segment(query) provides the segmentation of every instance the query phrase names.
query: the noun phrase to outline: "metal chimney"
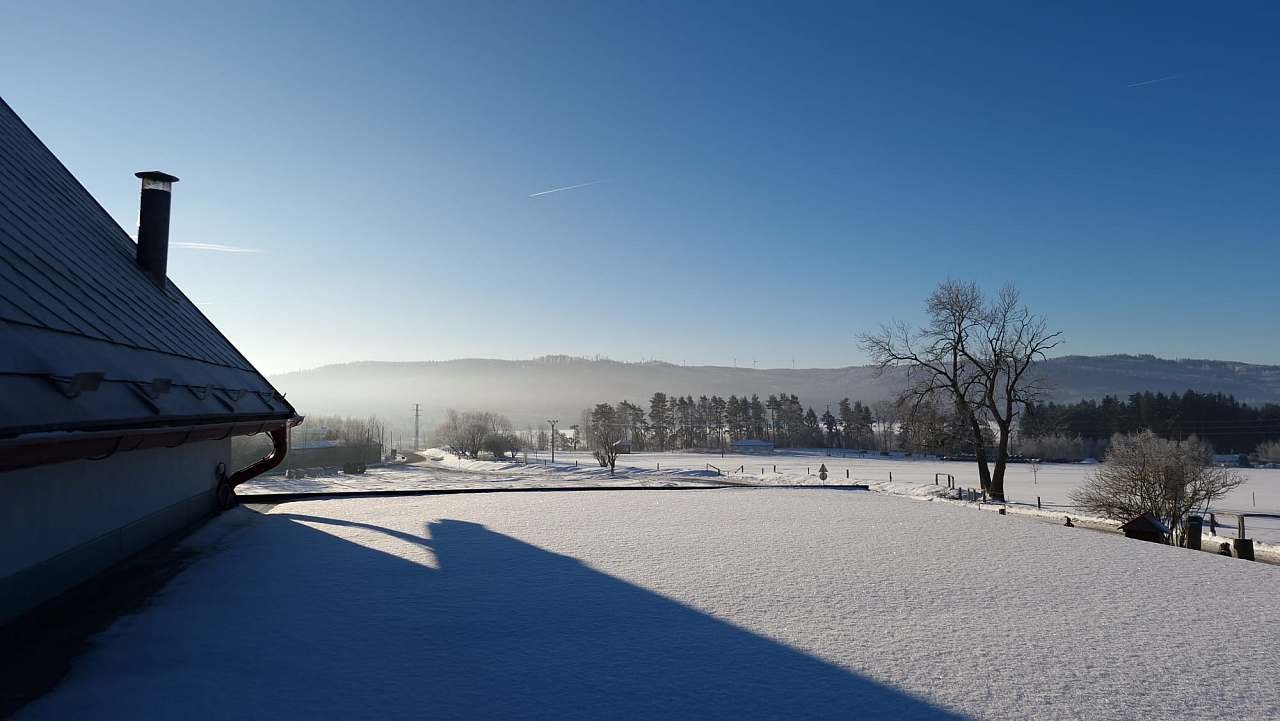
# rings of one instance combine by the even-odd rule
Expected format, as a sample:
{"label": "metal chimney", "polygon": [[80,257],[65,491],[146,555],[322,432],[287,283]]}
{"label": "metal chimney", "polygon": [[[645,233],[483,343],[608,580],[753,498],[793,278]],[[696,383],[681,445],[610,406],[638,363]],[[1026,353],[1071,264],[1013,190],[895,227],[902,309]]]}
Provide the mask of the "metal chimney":
{"label": "metal chimney", "polygon": [[160,171],[143,171],[135,174],[141,181],[141,192],[137,246],[137,264],[149,274],[158,287],[164,290],[166,283],[167,260],[172,183],[177,182],[178,178]]}

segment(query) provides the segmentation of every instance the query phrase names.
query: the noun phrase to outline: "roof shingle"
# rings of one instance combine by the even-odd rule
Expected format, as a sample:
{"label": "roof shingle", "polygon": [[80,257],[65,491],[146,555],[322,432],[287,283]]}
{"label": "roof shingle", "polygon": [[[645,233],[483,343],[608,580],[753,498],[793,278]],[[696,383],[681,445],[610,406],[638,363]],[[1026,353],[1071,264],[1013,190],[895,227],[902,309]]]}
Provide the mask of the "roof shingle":
{"label": "roof shingle", "polygon": [[[54,430],[88,430],[293,416],[293,409],[170,280],[161,289],[136,265],[136,244],[0,98],[0,349],[0,438]],[[104,381],[97,390],[68,398],[63,381],[84,372],[102,372]],[[166,393],[152,394],[152,380],[169,379],[174,386]]]}

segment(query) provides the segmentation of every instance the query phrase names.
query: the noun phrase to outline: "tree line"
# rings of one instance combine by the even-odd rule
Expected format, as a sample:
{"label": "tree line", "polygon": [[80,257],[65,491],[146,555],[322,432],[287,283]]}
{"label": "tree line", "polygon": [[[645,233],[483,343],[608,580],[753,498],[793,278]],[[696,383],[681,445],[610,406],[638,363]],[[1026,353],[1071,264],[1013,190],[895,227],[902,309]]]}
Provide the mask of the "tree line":
{"label": "tree line", "polygon": [[723,398],[717,395],[668,396],[665,392],[654,392],[645,406],[624,400],[616,404],[602,403],[582,411],[578,425],[570,426],[593,447],[624,442],[634,451],[653,450],[720,449],[738,440],[755,439],[772,441],[777,447],[820,447],[871,448],[876,446],[878,428],[897,420],[896,409],[888,410],[877,404],[877,409],[858,401],[840,400],[834,413],[828,406],[820,415],[813,407],[805,408],[795,394],[772,394],[763,400],[756,394]]}
{"label": "tree line", "polygon": [[1105,442],[1116,434],[1130,434],[1149,431],[1164,439],[1184,440],[1193,436],[1209,443],[1219,453],[1260,453],[1264,444],[1280,440],[1280,404],[1253,406],[1239,402],[1232,396],[1219,393],[1200,393],[1189,390],[1181,394],[1142,392],[1129,395],[1127,401],[1114,396],[1065,404],[1049,402],[1028,404],[1021,420],[1020,433],[1028,439],[1058,436]]}

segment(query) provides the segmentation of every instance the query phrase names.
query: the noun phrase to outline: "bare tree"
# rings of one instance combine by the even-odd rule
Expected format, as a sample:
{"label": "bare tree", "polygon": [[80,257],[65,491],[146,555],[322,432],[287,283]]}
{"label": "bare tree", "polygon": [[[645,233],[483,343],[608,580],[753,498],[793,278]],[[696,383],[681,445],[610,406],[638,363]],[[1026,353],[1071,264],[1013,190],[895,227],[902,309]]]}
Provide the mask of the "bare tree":
{"label": "bare tree", "polygon": [[892,440],[898,418],[898,405],[892,401],[885,400],[876,402],[871,406],[874,420],[873,433],[879,450],[889,450],[893,447]]}
{"label": "bare tree", "polygon": [[515,455],[522,447],[522,441],[517,434],[509,432],[490,432],[485,435],[483,442],[483,448],[492,454],[496,460],[505,458],[510,454]]}
{"label": "bare tree", "polygon": [[478,458],[481,451],[486,449],[486,439],[492,436],[502,436],[505,444],[504,448],[510,448],[513,444],[518,449],[519,443],[512,432],[512,425],[506,417],[496,413],[485,411],[475,411],[460,413],[452,409],[447,409],[445,420],[440,423],[432,434],[433,441],[457,455]]}
{"label": "bare tree", "polygon": [[616,458],[619,450],[618,445],[624,438],[624,427],[619,421],[617,411],[613,406],[607,403],[602,403],[596,405],[590,413],[590,441],[593,455],[602,467],[608,467],[612,476],[616,466]]}
{"label": "bare tree", "polygon": [[[1046,321],[1022,306],[1016,289],[1007,285],[989,304],[975,283],[949,280],[940,284],[926,301],[927,323],[914,331],[904,323],[882,326],[879,332],[860,336],[862,347],[881,371],[895,366],[907,369],[907,387],[899,399],[914,409],[943,395],[950,399],[958,415],[966,421],[972,434],[981,487],[996,500],[1004,500],[1004,475],[1008,459],[1010,438],[1016,416],[1027,403],[1037,399],[1042,389],[1032,367],[1059,343],[1060,333],[1049,330]],[[990,467],[984,429],[993,424],[997,431],[994,468]]]}
{"label": "bare tree", "polygon": [[1210,448],[1193,438],[1182,442],[1163,439],[1147,430],[1138,435],[1114,435],[1104,463],[1087,479],[1085,485],[1069,493],[1071,500],[1082,511],[1121,521],[1149,512],[1165,521],[1171,529],[1180,529],[1188,513],[1207,510],[1210,504],[1240,486],[1245,480],[1233,470],[1212,466]]}
{"label": "bare tree", "polygon": [[988,307],[983,323],[979,326],[981,346],[975,351],[966,350],[966,355],[978,370],[983,385],[982,400],[998,430],[998,444],[989,493],[998,500],[1004,500],[1004,474],[1009,453],[1010,440],[1016,417],[1026,405],[1039,400],[1045,390],[1043,380],[1032,372],[1033,365],[1046,357],[1046,352],[1060,344],[1060,331],[1050,331],[1045,318],[1031,313],[1021,302],[1019,294],[1012,285],[1006,285]]}
{"label": "bare tree", "polygon": [[462,415],[454,409],[446,409],[444,418],[431,433],[429,437],[431,444],[444,449],[458,456],[465,455],[462,445]]}

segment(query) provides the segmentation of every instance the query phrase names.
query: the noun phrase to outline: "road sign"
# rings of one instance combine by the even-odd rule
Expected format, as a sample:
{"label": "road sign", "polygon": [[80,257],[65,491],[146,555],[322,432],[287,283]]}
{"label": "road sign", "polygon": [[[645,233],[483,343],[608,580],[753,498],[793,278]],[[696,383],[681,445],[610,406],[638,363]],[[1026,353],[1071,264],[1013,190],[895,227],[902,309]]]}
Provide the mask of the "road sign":
{"label": "road sign", "polygon": [[822,464],[819,470],[819,474],[820,480],[825,481],[828,476],[828,471],[825,465],[826,464]]}

